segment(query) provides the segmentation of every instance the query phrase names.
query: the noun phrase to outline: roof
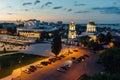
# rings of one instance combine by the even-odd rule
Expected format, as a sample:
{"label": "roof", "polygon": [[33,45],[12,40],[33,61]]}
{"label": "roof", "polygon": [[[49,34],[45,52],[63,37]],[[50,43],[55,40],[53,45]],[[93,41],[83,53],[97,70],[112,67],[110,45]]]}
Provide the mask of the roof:
{"label": "roof", "polygon": [[95,25],[96,24],[92,21],[94,20],[90,20],[89,24],[91,25]]}

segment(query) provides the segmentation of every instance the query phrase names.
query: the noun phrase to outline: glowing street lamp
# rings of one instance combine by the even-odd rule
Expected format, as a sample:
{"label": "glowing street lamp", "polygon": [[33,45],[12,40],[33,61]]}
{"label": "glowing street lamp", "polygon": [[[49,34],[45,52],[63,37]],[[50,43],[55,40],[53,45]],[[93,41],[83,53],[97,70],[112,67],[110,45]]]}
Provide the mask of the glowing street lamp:
{"label": "glowing street lamp", "polygon": [[110,48],[113,48],[114,47],[114,43],[112,42],[110,42],[109,45]]}
{"label": "glowing street lamp", "polygon": [[97,39],[97,36],[93,36],[93,39],[95,43]]}

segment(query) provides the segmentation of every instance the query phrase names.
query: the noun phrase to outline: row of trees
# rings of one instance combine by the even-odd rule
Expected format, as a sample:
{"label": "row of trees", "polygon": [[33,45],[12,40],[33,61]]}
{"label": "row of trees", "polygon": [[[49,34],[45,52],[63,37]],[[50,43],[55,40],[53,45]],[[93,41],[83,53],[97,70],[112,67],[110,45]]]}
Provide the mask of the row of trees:
{"label": "row of trees", "polygon": [[80,38],[79,43],[81,43],[81,45],[83,45],[89,48],[89,49],[98,50],[103,49],[102,45],[105,44],[109,44],[107,43],[111,42],[112,36],[110,32],[109,32],[105,35],[102,33],[97,36],[94,37],[96,37],[95,41],[94,39],[90,39],[90,37],[88,36],[84,36]]}

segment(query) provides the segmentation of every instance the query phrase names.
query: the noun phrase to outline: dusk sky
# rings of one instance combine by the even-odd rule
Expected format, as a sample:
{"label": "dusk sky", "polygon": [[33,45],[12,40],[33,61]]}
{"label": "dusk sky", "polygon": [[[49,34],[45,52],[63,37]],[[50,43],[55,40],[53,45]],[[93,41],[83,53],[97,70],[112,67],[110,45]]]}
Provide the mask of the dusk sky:
{"label": "dusk sky", "polygon": [[60,21],[69,22],[73,21],[77,23],[88,23],[89,20],[92,19],[97,23],[120,23],[120,0],[0,0],[0,20],[12,20],[10,21],[19,20],[37,19],[38,19],[42,21],[49,21],[53,22]]}

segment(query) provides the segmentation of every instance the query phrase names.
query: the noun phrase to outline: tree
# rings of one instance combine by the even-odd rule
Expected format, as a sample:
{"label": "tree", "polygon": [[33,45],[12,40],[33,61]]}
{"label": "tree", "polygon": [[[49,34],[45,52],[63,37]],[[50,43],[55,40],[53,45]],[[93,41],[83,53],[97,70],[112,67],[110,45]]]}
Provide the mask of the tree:
{"label": "tree", "polygon": [[119,51],[120,53],[120,48],[111,48],[113,49],[109,49],[103,52],[100,56],[100,60],[104,65],[106,69],[107,72],[114,73],[120,73],[120,55]]}
{"label": "tree", "polygon": [[111,41],[112,37],[111,33],[109,32],[108,32],[105,39],[106,39],[106,42],[109,43]]}
{"label": "tree", "polygon": [[101,35],[100,33],[97,37],[98,42],[99,40],[99,43],[104,43],[105,41],[105,35],[101,33]]}
{"label": "tree", "polygon": [[91,77],[85,74],[81,75],[83,76],[79,76],[81,77],[76,80],[90,80],[91,78]]}
{"label": "tree", "polygon": [[5,54],[6,52],[6,48],[4,46],[3,51]]}
{"label": "tree", "polygon": [[60,31],[55,31],[52,43],[52,47],[51,48],[52,50],[51,51],[57,56],[60,52],[62,48],[61,40],[61,36],[59,32]]}

